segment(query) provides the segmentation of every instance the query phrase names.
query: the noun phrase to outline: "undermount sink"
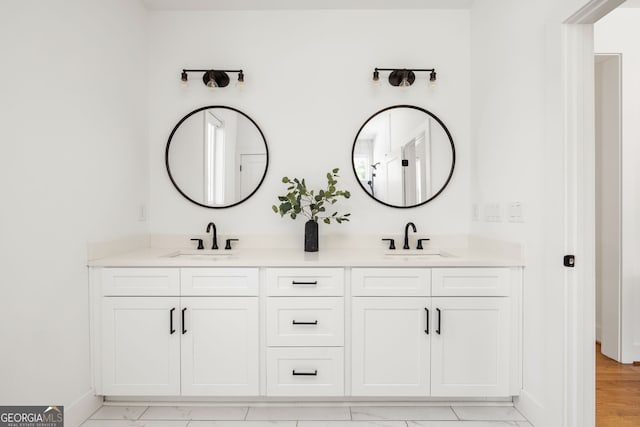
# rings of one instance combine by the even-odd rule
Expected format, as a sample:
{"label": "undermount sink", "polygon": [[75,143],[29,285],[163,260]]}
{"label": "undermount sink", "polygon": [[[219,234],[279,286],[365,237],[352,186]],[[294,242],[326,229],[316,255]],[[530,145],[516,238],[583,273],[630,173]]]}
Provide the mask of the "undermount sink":
{"label": "undermount sink", "polygon": [[184,251],[178,251],[167,254],[165,257],[172,258],[188,259],[203,260],[207,260],[228,259],[236,255],[236,251],[230,250],[219,250],[215,251],[209,250],[186,250]]}
{"label": "undermount sink", "polygon": [[454,256],[449,253],[438,250],[405,250],[399,249],[397,250],[391,250],[384,253],[385,256],[394,257],[402,257],[415,258],[426,257],[430,258],[437,257],[450,257]]}

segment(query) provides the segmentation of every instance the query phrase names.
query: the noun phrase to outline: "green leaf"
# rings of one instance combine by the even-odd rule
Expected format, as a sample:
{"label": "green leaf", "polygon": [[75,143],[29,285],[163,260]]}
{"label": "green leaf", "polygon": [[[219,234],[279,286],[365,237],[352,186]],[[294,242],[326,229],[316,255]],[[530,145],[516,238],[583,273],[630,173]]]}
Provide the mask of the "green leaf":
{"label": "green leaf", "polygon": [[329,224],[330,224],[330,219],[328,218],[324,218],[324,223]]}
{"label": "green leaf", "polygon": [[336,218],[336,222],[340,224],[342,223],[342,219],[340,218]]}
{"label": "green leaf", "polygon": [[348,213],[344,215],[344,217],[348,217],[352,214],[350,213]]}
{"label": "green leaf", "polygon": [[278,213],[278,209],[276,205],[272,205],[272,210],[276,213]]}
{"label": "green leaf", "polygon": [[316,195],[314,199],[315,199],[316,202],[320,202],[318,201],[322,200],[322,196],[320,195]]}
{"label": "green leaf", "polygon": [[289,178],[285,176],[285,177],[282,178],[282,182],[284,183],[288,183],[290,182]]}
{"label": "green leaf", "polygon": [[335,190],[335,186],[331,185],[329,188],[329,192],[332,193],[334,193],[336,189]]}
{"label": "green leaf", "polygon": [[337,174],[339,172],[339,168],[335,168],[331,171],[335,174]]}
{"label": "green leaf", "polygon": [[334,212],[332,215],[332,217],[335,217],[337,214],[337,212]]}
{"label": "green leaf", "polygon": [[296,219],[296,213],[294,212],[290,214],[290,215],[292,219]]}

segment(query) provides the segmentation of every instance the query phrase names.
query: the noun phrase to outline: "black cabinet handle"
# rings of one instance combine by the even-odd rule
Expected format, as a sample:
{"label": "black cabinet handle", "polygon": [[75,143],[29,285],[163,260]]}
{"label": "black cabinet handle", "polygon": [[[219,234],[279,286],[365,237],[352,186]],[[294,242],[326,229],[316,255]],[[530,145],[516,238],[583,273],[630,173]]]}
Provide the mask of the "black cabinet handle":
{"label": "black cabinet handle", "polygon": [[426,317],[426,327],[425,332],[428,336],[429,334],[429,312],[428,308],[425,307]]}
{"label": "black cabinet handle", "polygon": [[317,280],[313,281],[299,281],[293,280],[292,283],[292,285],[317,285],[318,283],[318,281]]}
{"label": "black cabinet handle", "polygon": [[439,336],[441,333],[441,310],[438,308],[436,308],[437,313],[438,325],[436,331],[436,332]]}
{"label": "black cabinet handle", "polygon": [[292,371],[292,375],[295,376],[317,376],[318,371],[316,370],[313,372],[296,372],[295,369]]}
{"label": "black cabinet handle", "polygon": [[299,322],[295,320],[293,320],[292,323],[294,325],[316,325],[318,324],[318,320],[316,320],[312,322]]}
{"label": "black cabinet handle", "polygon": [[182,334],[186,334],[187,331],[185,325],[185,313],[187,309],[186,307],[182,309]]}
{"label": "black cabinet handle", "polygon": [[173,314],[175,310],[175,307],[170,310],[170,334],[173,334],[177,331],[174,329],[173,322]]}

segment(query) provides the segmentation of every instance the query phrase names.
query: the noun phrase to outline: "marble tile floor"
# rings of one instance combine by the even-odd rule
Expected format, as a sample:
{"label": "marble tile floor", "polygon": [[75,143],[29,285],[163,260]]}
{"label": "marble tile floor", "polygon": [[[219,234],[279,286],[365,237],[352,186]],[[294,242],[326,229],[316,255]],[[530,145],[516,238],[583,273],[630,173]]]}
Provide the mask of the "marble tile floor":
{"label": "marble tile floor", "polygon": [[249,406],[208,407],[204,406],[119,406],[105,405],[96,411],[81,427],[533,427],[515,408],[508,406],[374,406]]}

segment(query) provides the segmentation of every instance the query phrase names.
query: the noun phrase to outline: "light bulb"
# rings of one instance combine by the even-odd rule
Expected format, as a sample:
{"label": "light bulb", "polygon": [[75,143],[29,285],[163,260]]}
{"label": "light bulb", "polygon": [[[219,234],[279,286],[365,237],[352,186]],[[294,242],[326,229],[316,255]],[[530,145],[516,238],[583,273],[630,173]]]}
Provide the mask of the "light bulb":
{"label": "light bulb", "polygon": [[379,75],[379,71],[376,69],[373,74],[373,84],[374,88],[379,88],[380,86]]}
{"label": "light bulb", "polygon": [[184,90],[185,89],[188,87],[188,76],[185,70],[181,74],[181,86]]}
{"label": "light bulb", "polygon": [[236,88],[237,86],[238,90],[243,90],[244,88],[244,74],[242,70],[240,70],[238,74],[238,79],[236,83]]}
{"label": "light bulb", "polygon": [[429,86],[432,90],[436,88],[437,84],[436,73],[434,69],[432,72],[431,70],[429,81]]}

